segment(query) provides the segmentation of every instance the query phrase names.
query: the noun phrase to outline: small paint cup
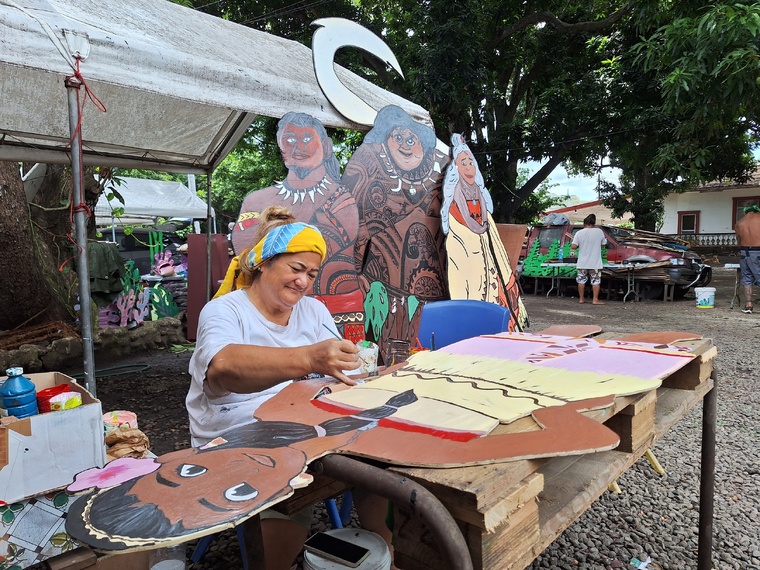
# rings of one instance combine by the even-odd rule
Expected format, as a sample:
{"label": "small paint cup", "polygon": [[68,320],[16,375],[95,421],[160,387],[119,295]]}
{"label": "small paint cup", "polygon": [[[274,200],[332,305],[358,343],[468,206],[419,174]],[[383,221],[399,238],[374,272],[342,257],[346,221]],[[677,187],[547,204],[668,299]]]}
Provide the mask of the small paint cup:
{"label": "small paint cup", "polygon": [[61,384],[52,387],[43,389],[37,392],[36,397],[39,410],[39,413],[47,413],[51,411],[51,398],[60,394],[71,391],[68,384]]}

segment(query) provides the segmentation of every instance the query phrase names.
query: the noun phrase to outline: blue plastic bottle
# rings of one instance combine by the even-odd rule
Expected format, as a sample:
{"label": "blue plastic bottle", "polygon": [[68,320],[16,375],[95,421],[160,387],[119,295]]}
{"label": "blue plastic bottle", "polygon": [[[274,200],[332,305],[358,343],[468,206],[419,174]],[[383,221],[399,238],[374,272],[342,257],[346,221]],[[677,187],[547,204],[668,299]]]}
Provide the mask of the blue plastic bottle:
{"label": "blue plastic bottle", "polygon": [[558,250],[558,258],[559,262],[563,262],[564,253],[563,249],[564,249],[561,245]]}
{"label": "blue plastic bottle", "polygon": [[19,367],[11,367],[5,371],[8,377],[6,381],[0,385],[0,415],[5,416],[14,416],[18,418],[24,418],[38,414],[38,409],[36,397],[36,389],[34,383],[28,378],[23,375],[23,368]]}

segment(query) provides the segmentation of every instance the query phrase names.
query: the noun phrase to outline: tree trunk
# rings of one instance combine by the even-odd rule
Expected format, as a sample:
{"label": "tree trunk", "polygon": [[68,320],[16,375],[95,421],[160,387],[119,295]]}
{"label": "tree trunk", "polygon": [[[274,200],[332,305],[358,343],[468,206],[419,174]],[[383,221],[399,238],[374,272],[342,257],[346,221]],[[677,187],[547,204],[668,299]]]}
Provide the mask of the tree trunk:
{"label": "tree trunk", "polygon": [[[0,162],[0,197],[2,208],[0,220],[0,273],[3,282],[0,288],[0,330],[10,330],[28,325],[71,319],[70,299],[66,295],[67,288],[47,244],[36,238],[19,170],[19,164],[15,162]],[[66,219],[68,214],[64,211],[62,215]]]}

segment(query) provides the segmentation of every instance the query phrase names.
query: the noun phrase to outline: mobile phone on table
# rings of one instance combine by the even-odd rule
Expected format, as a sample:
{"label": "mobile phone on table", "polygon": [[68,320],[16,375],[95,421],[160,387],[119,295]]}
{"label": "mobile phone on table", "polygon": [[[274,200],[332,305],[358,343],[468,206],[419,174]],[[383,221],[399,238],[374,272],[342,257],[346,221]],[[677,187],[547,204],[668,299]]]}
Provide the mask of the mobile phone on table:
{"label": "mobile phone on table", "polygon": [[358,567],[368,556],[370,552],[368,549],[363,547],[323,532],[318,532],[307,539],[304,545],[305,549],[325,558],[332,560],[353,568]]}

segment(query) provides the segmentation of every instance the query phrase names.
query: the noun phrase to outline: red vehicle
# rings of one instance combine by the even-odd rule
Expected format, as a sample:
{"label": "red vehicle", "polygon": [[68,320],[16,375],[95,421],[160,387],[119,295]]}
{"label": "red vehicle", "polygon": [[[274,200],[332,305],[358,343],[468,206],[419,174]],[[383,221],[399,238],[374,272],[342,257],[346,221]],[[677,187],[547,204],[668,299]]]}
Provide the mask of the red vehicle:
{"label": "red vehicle", "polygon": [[[662,234],[613,226],[600,225],[607,238],[606,262],[611,263],[651,264],[668,261],[670,265],[657,264],[658,273],[662,278],[647,279],[645,298],[655,298],[662,295],[665,282],[675,284],[675,296],[682,297],[693,287],[705,286],[711,281],[712,269],[708,264],[703,263],[701,257],[690,249],[685,243]],[[530,229],[525,243],[521,251],[520,260],[524,263],[530,252],[543,256],[547,255],[555,242],[563,249],[565,259],[569,258],[569,245],[572,241],[572,236],[584,226],[580,225],[562,225],[560,226],[537,226]],[[539,244],[538,249],[533,249],[537,239]]]}

